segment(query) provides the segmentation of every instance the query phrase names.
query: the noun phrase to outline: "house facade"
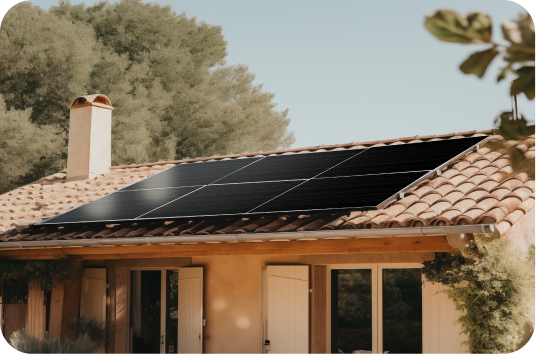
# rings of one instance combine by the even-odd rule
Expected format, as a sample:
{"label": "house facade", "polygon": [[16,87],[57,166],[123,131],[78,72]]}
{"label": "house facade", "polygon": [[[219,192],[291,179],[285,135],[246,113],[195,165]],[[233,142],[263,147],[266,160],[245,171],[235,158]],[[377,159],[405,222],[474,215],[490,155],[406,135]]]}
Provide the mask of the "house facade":
{"label": "house facade", "polygon": [[[438,284],[429,283],[421,274],[422,261],[434,259],[436,252],[461,252],[476,234],[511,239],[521,251],[534,243],[534,181],[524,172],[514,173],[505,150],[493,151],[485,143],[504,139],[492,130],[476,131],[314,147],[123,166],[110,166],[112,106],[104,94],[78,97],[71,107],[68,166],[66,170],[0,196],[0,258],[37,260],[67,257],[75,261],[77,269],[66,282],[55,282],[53,290],[47,294],[31,283],[3,292],[2,329],[5,337],[22,328],[40,337],[47,330],[51,336],[70,337],[68,323],[82,315],[104,323],[109,330],[105,351],[111,353],[150,352],[261,352],[265,353],[296,352],[326,353],[337,352],[467,352],[460,326],[456,322],[460,314]],[[309,212],[280,215],[220,217],[39,225],[43,221],[180,164],[201,164],[214,161],[289,154],[300,154],[473,137],[490,136],[478,146],[409,188],[378,210],[333,212]],[[534,135],[523,141],[503,142],[506,147],[514,145],[534,160]]]}

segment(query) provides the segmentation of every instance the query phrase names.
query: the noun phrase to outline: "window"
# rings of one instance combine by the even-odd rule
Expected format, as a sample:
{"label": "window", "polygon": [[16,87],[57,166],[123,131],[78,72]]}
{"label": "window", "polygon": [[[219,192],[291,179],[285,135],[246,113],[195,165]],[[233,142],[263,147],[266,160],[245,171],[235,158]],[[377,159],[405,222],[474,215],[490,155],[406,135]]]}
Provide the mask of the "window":
{"label": "window", "polygon": [[330,324],[328,331],[328,339],[331,344],[331,353],[369,353],[373,352],[394,353],[422,353],[422,278],[420,264],[416,265],[387,264],[385,265],[371,265],[355,266],[351,265],[331,266],[328,275],[328,282],[330,286],[328,292],[328,317]]}

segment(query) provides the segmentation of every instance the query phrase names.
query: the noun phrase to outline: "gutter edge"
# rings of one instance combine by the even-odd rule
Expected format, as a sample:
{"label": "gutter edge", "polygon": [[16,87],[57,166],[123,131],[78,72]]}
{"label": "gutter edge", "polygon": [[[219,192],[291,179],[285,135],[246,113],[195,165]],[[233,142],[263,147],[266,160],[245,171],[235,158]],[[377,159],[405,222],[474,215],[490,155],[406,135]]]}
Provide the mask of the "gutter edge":
{"label": "gutter edge", "polygon": [[496,229],[493,224],[474,224],[468,225],[431,226],[423,227],[397,228],[367,229],[349,229],[285,232],[228,234],[201,236],[196,235],[188,236],[162,236],[125,238],[60,240],[0,242],[0,250],[38,248],[89,247],[118,246],[165,245],[207,243],[249,242],[284,241],[365,238],[398,237],[425,236],[441,236],[479,233],[486,234],[494,234]]}

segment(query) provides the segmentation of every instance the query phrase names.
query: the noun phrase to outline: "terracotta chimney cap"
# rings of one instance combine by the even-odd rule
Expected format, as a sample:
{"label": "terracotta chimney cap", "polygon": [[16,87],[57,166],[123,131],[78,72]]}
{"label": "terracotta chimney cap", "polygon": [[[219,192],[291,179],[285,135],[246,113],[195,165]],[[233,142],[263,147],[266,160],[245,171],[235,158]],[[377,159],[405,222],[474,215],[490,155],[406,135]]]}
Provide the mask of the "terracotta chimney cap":
{"label": "terracotta chimney cap", "polygon": [[81,96],[75,99],[69,109],[87,106],[96,106],[112,110],[115,109],[111,105],[110,101],[108,97],[102,94],[95,94],[91,95]]}

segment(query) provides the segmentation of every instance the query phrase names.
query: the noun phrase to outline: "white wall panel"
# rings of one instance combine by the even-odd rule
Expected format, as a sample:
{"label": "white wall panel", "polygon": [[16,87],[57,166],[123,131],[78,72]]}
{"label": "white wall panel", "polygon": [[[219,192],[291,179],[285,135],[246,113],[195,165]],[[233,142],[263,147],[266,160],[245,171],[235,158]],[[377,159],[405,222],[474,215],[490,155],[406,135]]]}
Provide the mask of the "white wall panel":
{"label": "white wall panel", "polygon": [[461,328],[460,324],[456,323],[462,312],[457,311],[454,304],[443,291],[445,287],[438,283],[434,284],[428,281],[424,280],[423,285],[423,353],[467,353],[467,347],[461,343],[466,339],[466,335],[461,333]]}

